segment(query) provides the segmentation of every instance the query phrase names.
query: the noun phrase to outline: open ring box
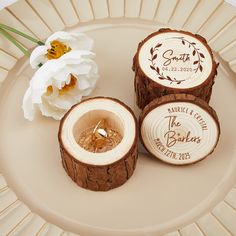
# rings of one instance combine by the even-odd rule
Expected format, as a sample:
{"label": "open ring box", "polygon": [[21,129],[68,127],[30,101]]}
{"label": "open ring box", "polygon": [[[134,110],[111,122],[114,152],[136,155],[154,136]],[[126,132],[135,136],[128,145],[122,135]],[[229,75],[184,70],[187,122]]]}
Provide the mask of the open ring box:
{"label": "open ring box", "polygon": [[[81,187],[98,191],[105,191],[119,186],[126,182],[131,176],[136,166],[138,137],[137,126],[137,121],[131,109],[118,100],[112,98],[98,97],[85,100],[70,109],[61,121],[58,135],[60,147],[63,166],[69,176]],[[122,138],[119,144],[109,151],[99,153],[86,150],[78,144],[77,140],[79,139],[82,132],[89,127],[94,127],[101,119],[105,119],[109,127],[119,132]]]}

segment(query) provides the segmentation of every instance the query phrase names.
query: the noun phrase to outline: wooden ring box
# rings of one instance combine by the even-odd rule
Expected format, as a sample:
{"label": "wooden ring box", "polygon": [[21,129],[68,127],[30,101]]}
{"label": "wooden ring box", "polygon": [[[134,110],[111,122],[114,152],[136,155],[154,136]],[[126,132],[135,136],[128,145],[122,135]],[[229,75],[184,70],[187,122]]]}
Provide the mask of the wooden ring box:
{"label": "wooden ring box", "polygon": [[173,30],[166,28],[168,29],[161,29],[146,37],[143,41],[139,43],[137,51],[133,59],[133,66],[132,68],[135,73],[135,88],[137,105],[142,109],[153,100],[169,94],[177,94],[182,93],[187,94],[191,94],[202,99],[207,102],[209,102],[211,96],[212,88],[217,71],[218,64],[215,62],[212,51],[207,42],[202,36],[185,31],[179,30]]}
{"label": "wooden ring box", "polygon": [[[123,103],[116,99],[101,97],[96,97],[94,98],[88,99],[72,107],[66,114],[61,121],[60,124],[58,136],[63,166],[65,170],[72,180],[82,187],[88,189],[98,191],[106,191],[118,187],[126,182],[131,176],[136,166],[138,137],[137,126],[137,122],[132,110]],[[81,147],[77,142],[77,140],[82,131],[88,127],[96,125],[101,119],[105,119],[113,129],[119,131],[122,137],[121,142],[111,150],[100,153],[96,153],[90,152]]]}

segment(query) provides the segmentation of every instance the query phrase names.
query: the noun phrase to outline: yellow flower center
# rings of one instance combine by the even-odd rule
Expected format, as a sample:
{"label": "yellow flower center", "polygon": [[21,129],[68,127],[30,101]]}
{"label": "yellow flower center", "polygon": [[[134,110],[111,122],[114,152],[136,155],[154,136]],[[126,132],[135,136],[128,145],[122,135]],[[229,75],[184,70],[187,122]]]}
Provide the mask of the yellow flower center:
{"label": "yellow flower center", "polygon": [[57,59],[61,57],[63,55],[71,50],[72,49],[61,42],[56,40],[55,40],[50,43],[51,47],[51,48],[47,50],[47,54],[46,55],[49,60],[53,59]]}
{"label": "yellow flower center", "polygon": [[[75,76],[71,74],[70,84],[69,82],[69,84],[65,84],[60,90],[59,88],[59,95],[63,95],[71,89],[73,89],[75,86],[77,82],[77,80]],[[53,87],[51,85],[47,87],[47,90],[46,95],[51,95],[53,91]]]}

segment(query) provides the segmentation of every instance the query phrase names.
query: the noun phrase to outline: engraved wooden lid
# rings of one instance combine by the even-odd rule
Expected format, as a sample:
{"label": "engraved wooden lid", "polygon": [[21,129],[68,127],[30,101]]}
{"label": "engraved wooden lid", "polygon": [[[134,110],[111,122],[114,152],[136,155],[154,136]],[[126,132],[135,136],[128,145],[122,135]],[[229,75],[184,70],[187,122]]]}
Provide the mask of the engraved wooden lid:
{"label": "engraved wooden lid", "polygon": [[212,52],[205,39],[199,35],[195,35],[189,32],[167,29],[162,29],[150,35],[141,43],[138,54],[138,64],[143,73],[149,78],[162,86],[174,89],[190,89],[199,86],[205,82],[208,78],[211,79],[215,76],[215,70],[216,64],[213,58]]}
{"label": "engraved wooden lid", "polygon": [[182,94],[175,94],[171,95],[167,95],[153,101],[145,107],[140,117],[140,134],[142,142],[146,149],[154,156],[165,162],[177,165],[183,165],[193,163],[201,160],[213,152],[218,142],[220,133],[220,126],[216,112],[204,101],[192,95]]}

